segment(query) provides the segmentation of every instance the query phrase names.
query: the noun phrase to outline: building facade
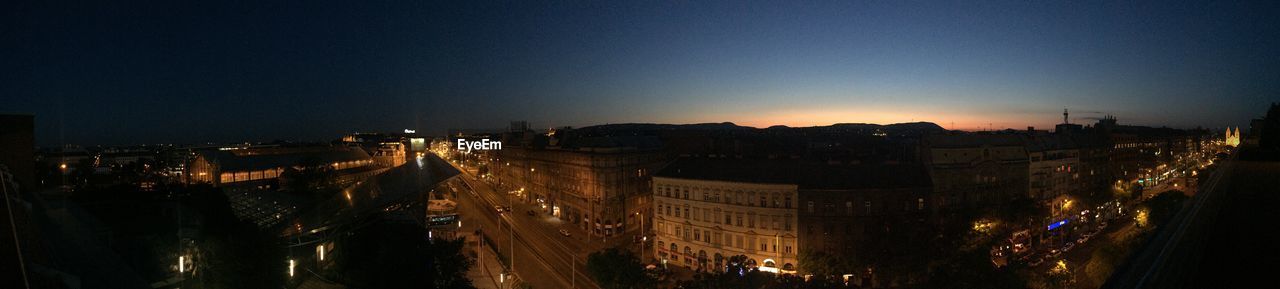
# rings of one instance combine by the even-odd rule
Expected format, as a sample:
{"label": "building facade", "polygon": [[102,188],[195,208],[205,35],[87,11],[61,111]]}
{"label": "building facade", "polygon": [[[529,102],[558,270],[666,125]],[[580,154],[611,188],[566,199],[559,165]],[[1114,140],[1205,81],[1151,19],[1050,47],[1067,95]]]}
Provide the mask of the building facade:
{"label": "building facade", "polygon": [[504,187],[519,194],[526,202],[536,203],[546,213],[562,219],[595,235],[610,236],[630,231],[638,231],[640,218],[652,215],[650,175],[668,161],[660,150],[628,147],[596,148],[556,148],[507,145],[502,150],[493,152],[488,168],[491,173],[501,180]]}
{"label": "building facade", "polygon": [[33,191],[37,185],[35,174],[36,162],[35,158],[34,127],[34,115],[0,115],[0,165],[6,165],[16,184],[23,191]]}
{"label": "building facade", "polygon": [[996,134],[949,134],[947,135],[932,135],[922,139],[923,159],[931,178],[936,196],[942,207],[968,207],[972,208],[1004,203],[1015,198],[1026,196],[1028,188],[1028,155],[1023,142],[1018,135]]}
{"label": "building facade", "polygon": [[676,162],[654,177],[653,230],[656,239],[653,254],[668,265],[682,266],[697,270],[712,271],[723,269],[731,256],[746,255],[746,265],[763,271],[779,273],[792,273],[796,270],[798,246],[797,233],[797,214],[798,186],[793,183],[779,182],[730,173],[724,174],[713,169],[698,168],[701,164]]}
{"label": "building facade", "polygon": [[1068,138],[1055,135],[1030,135],[1027,139],[1027,147],[1029,174],[1028,192],[1027,196],[1038,201],[1047,202],[1056,198],[1077,192],[1077,184],[1080,177],[1080,149]]}
{"label": "building facade", "polygon": [[334,172],[335,182],[340,185],[373,175],[386,169],[377,165],[374,159],[361,148],[338,146],[315,146],[311,147],[233,147],[199,151],[188,166],[188,183],[194,184],[199,183],[209,184],[215,187],[243,187],[276,188],[281,185],[280,178],[291,172],[320,169]]}
{"label": "building facade", "polygon": [[927,172],[919,164],[877,164],[873,165],[827,165],[813,166],[803,172],[806,180],[801,182],[799,193],[800,248],[806,252],[841,254],[856,254],[860,245],[877,237],[889,223],[890,219],[897,220],[904,216],[912,217],[907,219],[918,220],[922,217],[932,215],[937,209],[931,197],[932,186]]}

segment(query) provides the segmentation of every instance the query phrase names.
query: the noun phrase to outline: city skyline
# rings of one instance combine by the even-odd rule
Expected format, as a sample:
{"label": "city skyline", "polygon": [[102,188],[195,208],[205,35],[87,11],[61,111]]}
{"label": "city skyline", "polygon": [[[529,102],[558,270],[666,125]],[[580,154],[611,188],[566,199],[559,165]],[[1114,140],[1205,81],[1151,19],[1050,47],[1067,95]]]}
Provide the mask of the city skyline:
{"label": "city skyline", "polygon": [[957,130],[1047,128],[1059,122],[1062,108],[1072,109],[1073,123],[1087,123],[1108,113],[1123,123],[1181,128],[1243,126],[1257,113],[1249,109],[1279,100],[1280,82],[1277,74],[1280,28],[1267,18],[1278,10],[1274,3],[1057,4],[1037,5],[1023,3],[898,5],[894,3],[816,3],[806,4],[704,2],[700,3],[513,3],[506,5],[467,3],[345,6],[328,3],[313,6],[165,3],[132,7],[93,3],[80,10],[63,10],[55,3],[28,3],[4,12],[10,24],[0,54],[9,66],[0,78],[4,112],[37,114],[40,145],[74,144],[183,143],[286,139],[317,139],[353,131],[396,131],[408,127],[435,134],[449,128],[498,128],[513,120],[527,120],[541,127],[580,126],[610,123],[688,123],[729,122],[754,127],[926,121]]}
{"label": "city skyline", "polygon": [[51,1],[8,2],[0,12],[0,227],[0,288],[107,288],[788,289],[1069,289],[1232,288],[1262,283],[1278,268],[1280,235],[1267,233],[1280,210],[1280,119],[1280,1],[843,1],[715,0],[693,1]]}

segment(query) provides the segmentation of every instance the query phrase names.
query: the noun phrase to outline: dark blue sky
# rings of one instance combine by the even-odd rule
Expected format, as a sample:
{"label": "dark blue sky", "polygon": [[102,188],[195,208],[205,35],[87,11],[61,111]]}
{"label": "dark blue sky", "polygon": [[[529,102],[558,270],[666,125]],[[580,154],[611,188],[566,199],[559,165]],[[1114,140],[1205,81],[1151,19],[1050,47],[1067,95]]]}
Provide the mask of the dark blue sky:
{"label": "dark blue sky", "polygon": [[459,127],[502,127],[510,120],[528,120],[538,127],[627,122],[733,122],[751,126],[932,121],[949,128],[1050,126],[1060,120],[1063,107],[1072,108],[1074,122],[1088,122],[1104,113],[1117,115],[1122,123],[1181,127],[1243,125],[1280,97],[1280,8],[1276,2],[1236,3],[1169,2],[1077,3],[1081,1],[839,1],[835,2],[643,1],[604,3],[597,1],[506,1],[502,3],[318,1],[168,1],[115,3],[41,1],[8,5],[0,13],[0,112],[35,113],[39,144],[231,141],[286,139],[331,139],[345,132],[412,129],[436,132]]}

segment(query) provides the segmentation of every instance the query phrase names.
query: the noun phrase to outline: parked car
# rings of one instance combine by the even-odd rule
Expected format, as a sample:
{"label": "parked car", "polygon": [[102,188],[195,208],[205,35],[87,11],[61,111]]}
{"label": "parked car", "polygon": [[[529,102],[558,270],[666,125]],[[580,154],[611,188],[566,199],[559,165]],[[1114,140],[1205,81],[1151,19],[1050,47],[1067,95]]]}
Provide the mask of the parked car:
{"label": "parked car", "polygon": [[1090,239],[1090,235],[1087,235],[1087,234],[1078,239],[1076,243],[1078,244],[1082,244],[1086,242]]}
{"label": "parked car", "polygon": [[1068,244],[1064,246],[1062,250],[1062,252],[1069,252],[1075,245],[1075,243],[1066,243]]}
{"label": "parked car", "polygon": [[529,216],[534,216],[536,214],[533,210],[529,210],[525,213]]}
{"label": "parked car", "polygon": [[1043,263],[1044,259],[1045,258],[1037,258],[1029,263],[1030,267],[1034,267],[1038,266]]}
{"label": "parked car", "polygon": [[561,229],[560,228],[559,233],[562,235],[566,237],[570,236],[570,234],[567,230]]}

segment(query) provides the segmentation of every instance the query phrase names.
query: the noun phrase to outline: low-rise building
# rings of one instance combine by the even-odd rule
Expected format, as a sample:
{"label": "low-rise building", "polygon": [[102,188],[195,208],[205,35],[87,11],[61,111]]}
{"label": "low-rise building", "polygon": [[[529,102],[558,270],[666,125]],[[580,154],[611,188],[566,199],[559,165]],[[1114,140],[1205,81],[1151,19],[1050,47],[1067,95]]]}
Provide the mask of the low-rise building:
{"label": "low-rise building", "polygon": [[196,156],[189,166],[188,183],[204,183],[219,187],[275,187],[280,185],[279,179],[288,173],[310,170],[320,170],[333,172],[334,182],[339,185],[352,182],[360,178],[373,175],[386,169],[376,165],[373,158],[363,150],[359,148],[340,146],[308,146],[306,147],[230,147],[196,152]]}

